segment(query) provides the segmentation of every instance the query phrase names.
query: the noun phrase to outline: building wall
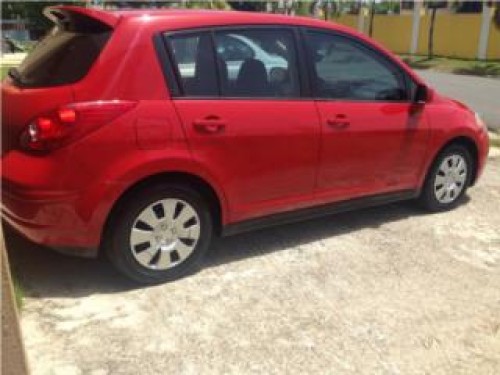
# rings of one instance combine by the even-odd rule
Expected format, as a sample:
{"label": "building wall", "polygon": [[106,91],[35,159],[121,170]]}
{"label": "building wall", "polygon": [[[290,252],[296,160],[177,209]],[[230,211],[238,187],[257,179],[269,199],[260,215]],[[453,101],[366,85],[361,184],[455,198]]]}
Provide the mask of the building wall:
{"label": "building wall", "polygon": [[[402,53],[408,53],[410,49],[412,28],[412,15],[376,15],[374,18],[373,33],[372,37],[383,45],[388,46],[393,52]],[[369,20],[365,28],[368,29],[369,25]]]}
{"label": "building wall", "polygon": [[[481,30],[482,14],[456,14],[439,10],[436,16],[434,35],[434,55],[459,58],[472,59],[477,58]],[[412,34],[413,16],[410,12],[398,15],[374,15],[373,38],[394,52],[399,53],[410,53]],[[496,27],[492,17],[490,26],[486,59],[491,60],[500,60],[500,28]],[[431,14],[421,14],[417,47],[417,55],[428,55],[428,39]],[[358,15],[343,15],[334,21],[352,27],[356,29],[358,24]],[[368,34],[369,26],[369,16],[364,14],[364,32]]]}
{"label": "building wall", "polygon": [[355,29],[357,28],[358,16],[356,15],[344,14],[332,20],[335,22]]}
{"label": "building wall", "polygon": [[486,57],[488,59],[493,59],[500,60],[500,27],[496,27],[493,23],[490,28],[490,30],[488,42],[488,47]]}
{"label": "building wall", "polygon": [[[481,14],[452,14],[448,13],[442,14],[437,13],[436,17],[434,31],[434,55],[463,58],[476,59],[479,41],[481,25]],[[421,18],[418,48],[417,54],[428,54],[428,41],[429,29],[431,14],[427,14]]]}

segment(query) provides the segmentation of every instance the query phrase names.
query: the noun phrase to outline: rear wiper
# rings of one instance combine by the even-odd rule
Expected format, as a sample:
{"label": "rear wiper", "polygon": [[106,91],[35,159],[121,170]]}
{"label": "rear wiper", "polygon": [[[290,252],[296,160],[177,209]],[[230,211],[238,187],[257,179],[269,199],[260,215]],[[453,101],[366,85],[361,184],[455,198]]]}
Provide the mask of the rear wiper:
{"label": "rear wiper", "polygon": [[19,71],[17,68],[13,67],[8,70],[8,75],[18,84],[23,84],[23,80]]}

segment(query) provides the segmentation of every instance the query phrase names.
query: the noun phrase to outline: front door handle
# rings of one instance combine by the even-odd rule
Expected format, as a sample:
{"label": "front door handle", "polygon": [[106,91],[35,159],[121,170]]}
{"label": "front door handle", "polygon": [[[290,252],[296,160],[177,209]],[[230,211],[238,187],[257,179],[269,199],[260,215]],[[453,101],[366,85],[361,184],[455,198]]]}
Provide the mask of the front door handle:
{"label": "front door handle", "polygon": [[207,118],[196,120],[193,123],[195,130],[201,133],[210,134],[214,134],[223,132],[225,130],[226,124],[224,121],[216,117],[207,117]]}
{"label": "front door handle", "polygon": [[327,119],[327,124],[331,127],[335,129],[340,130],[348,128],[350,125],[350,123],[347,118],[345,114],[338,114],[340,115],[336,115],[333,119]]}

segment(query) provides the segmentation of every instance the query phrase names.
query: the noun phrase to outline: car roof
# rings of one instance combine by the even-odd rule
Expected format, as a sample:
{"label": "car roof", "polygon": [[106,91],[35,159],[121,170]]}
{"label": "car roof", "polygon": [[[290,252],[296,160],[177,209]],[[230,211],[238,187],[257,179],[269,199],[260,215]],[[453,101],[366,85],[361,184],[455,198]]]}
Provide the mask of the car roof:
{"label": "car roof", "polygon": [[221,10],[189,9],[157,9],[153,8],[131,9],[103,10],[103,9],[61,5],[62,6],[52,6],[47,9],[47,12],[65,11],[79,13],[96,19],[112,27],[116,26],[121,19],[147,18],[154,21],[162,21],[175,20],[176,23],[185,21],[187,27],[196,24],[199,26],[214,24],[266,24],[308,26],[319,27],[333,29],[350,33],[356,33],[353,29],[336,23],[323,21],[311,18],[278,14],[273,14],[258,12],[227,11]]}
{"label": "car roof", "polygon": [[268,20],[270,23],[289,24],[297,24],[295,21],[302,19],[304,17],[292,17],[280,14],[275,14],[259,12],[230,11],[226,10],[192,9],[156,9],[130,9],[110,10],[109,13],[115,14],[126,18],[141,17],[148,15],[153,17],[170,18],[177,18],[181,17],[186,18],[200,18],[208,20],[223,17],[230,21],[235,21],[249,23],[264,19]]}
{"label": "car roof", "polygon": [[419,83],[424,82],[409,67],[404,64],[385,47],[361,33],[349,27],[332,22],[324,21],[312,18],[257,12],[181,9],[152,9],[148,8],[128,10],[124,9],[112,10],[107,10],[74,6],[61,5],[46,8],[44,13],[49,15],[54,12],[57,19],[57,13],[72,12],[94,18],[114,28],[123,20],[134,20],[147,22],[153,27],[157,24],[170,24],[172,30],[179,29],[187,29],[205,27],[214,27],[230,25],[241,25],[245,26],[252,25],[283,25],[311,27],[337,31],[355,36],[376,47],[385,53]]}

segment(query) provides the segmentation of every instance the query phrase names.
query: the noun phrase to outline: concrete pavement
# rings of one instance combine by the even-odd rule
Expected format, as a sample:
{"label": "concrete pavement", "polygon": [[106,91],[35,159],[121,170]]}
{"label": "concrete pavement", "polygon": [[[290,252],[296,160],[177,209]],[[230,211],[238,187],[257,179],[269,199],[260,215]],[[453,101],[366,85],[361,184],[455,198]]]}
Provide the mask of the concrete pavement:
{"label": "concrete pavement", "polygon": [[500,374],[500,212],[494,202],[500,201],[500,158],[490,158],[483,177],[469,193],[465,203],[450,212],[427,215],[410,204],[396,204],[321,218],[218,240],[206,258],[205,267],[201,272],[176,282],[147,288],[137,288],[115,272],[106,262],[63,256],[34,245],[11,233],[7,235],[9,253],[27,294],[21,325],[33,375],[134,374],[326,374]]}
{"label": "concrete pavement", "polygon": [[428,70],[417,70],[417,73],[427,82],[441,93],[445,95],[461,101],[468,105],[481,115],[481,116],[490,129],[500,132],[500,79],[461,75],[439,72]]}

